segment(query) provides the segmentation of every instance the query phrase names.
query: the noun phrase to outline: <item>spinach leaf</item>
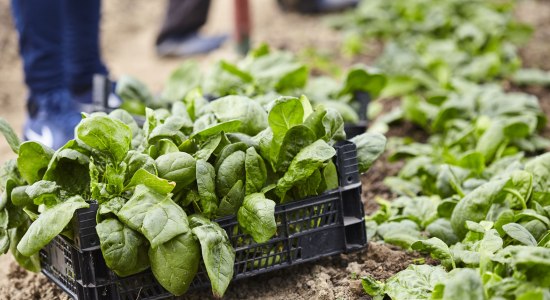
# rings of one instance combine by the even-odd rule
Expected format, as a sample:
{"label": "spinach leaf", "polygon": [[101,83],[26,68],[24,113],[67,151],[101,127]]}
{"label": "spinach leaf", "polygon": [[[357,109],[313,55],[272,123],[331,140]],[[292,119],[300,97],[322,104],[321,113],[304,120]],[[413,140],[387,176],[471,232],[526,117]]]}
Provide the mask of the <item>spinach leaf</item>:
{"label": "spinach leaf", "polygon": [[241,180],[245,178],[245,160],[246,154],[242,151],[236,151],[228,156],[225,160],[222,161],[218,170],[216,178],[216,190],[219,196],[227,195],[230,190],[238,180]]}
{"label": "spinach leaf", "polygon": [[288,130],[284,136],[278,154],[276,161],[275,167],[278,172],[286,172],[292,161],[292,160],[300,150],[309,145],[313,143],[316,139],[315,135],[311,129],[304,125],[296,125]]}
{"label": "spinach leaf", "polygon": [[271,148],[271,157],[278,157],[279,149],[288,130],[294,126],[302,124],[303,120],[304,112],[303,106],[298,98],[284,97],[276,99],[269,113],[268,118],[269,125],[273,133],[273,138]]}
{"label": "spinach leaf", "polygon": [[6,253],[9,248],[10,244],[9,236],[8,234],[8,230],[9,218],[8,211],[5,207],[4,209],[0,210],[0,255]]}
{"label": "spinach leaf", "polygon": [[30,184],[42,179],[50,161],[54,155],[54,151],[50,148],[38,142],[29,141],[22,143],[19,147],[19,155],[17,159],[18,167],[22,177]]}
{"label": "spinach leaf", "polygon": [[10,240],[10,251],[17,262],[20,266],[29,271],[34,272],[39,272],[41,268],[39,254],[37,253],[30,255],[31,256],[24,255],[18,250],[17,246],[20,242],[28,230],[30,225],[30,220],[26,219],[20,226],[10,229],[8,232]]}
{"label": "spinach leaf", "polygon": [[485,219],[491,205],[503,195],[503,190],[509,179],[497,179],[484,184],[474,190],[468,194],[461,200],[458,203],[454,209],[451,218],[451,225],[458,236],[462,238],[465,236],[466,232],[465,224],[467,220],[477,222]]}
{"label": "spinach leaf", "polygon": [[233,276],[234,270],[235,252],[226,233],[217,223],[211,222],[208,224],[192,228],[192,233],[197,237],[200,243],[203,260],[212,286],[212,290],[215,297],[221,298],[225,292]]}
{"label": "spinach leaf", "polygon": [[89,174],[89,157],[86,155],[76,150],[70,149],[65,149],[61,148],[55,152],[53,157],[49,163],[48,167],[44,175],[43,180],[53,181],[64,190],[74,195],[84,195],[88,192],[90,179]]}
{"label": "spinach leaf", "polygon": [[475,270],[469,269],[457,269],[450,273],[447,280],[445,280],[445,285],[442,299],[457,300],[463,300],[461,299],[470,300],[485,299],[485,295],[482,281],[479,275]]}
{"label": "spinach leaf", "polygon": [[255,135],[267,127],[267,113],[261,106],[261,105],[249,98],[241,96],[227,96],[211,102],[202,108],[201,115],[208,113],[213,113],[216,117],[216,119],[222,122],[236,120],[241,120],[241,125],[238,131],[250,135]]}
{"label": "spinach leaf", "polygon": [[140,169],[135,172],[130,181],[125,187],[124,189],[127,190],[134,188],[139,185],[142,184],[146,186],[152,190],[160,194],[164,195],[168,195],[175,187],[176,183],[160,178],[156,175],[152,174],[144,169]]}
{"label": "spinach leaf", "polygon": [[[51,181],[42,180],[35,182],[33,185],[26,187],[25,192],[35,205],[45,204],[47,206],[53,206],[60,202],[60,187],[56,183]],[[13,190],[12,193],[13,196]]]}
{"label": "spinach leaf", "polygon": [[196,172],[198,191],[200,198],[199,204],[201,208],[201,212],[205,215],[209,217],[213,217],[216,212],[218,208],[218,199],[216,195],[215,184],[216,175],[214,167],[209,163],[203,160],[199,159],[196,164]]}
{"label": "spinach leaf", "polygon": [[189,231],[187,216],[183,209],[171,200],[169,196],[163,195],[158,193],[144,185],[138,185],[129,201],[122,207],[118,213],[119,219],[126,225],[132,229],[142,233],[148,240],[153,248],[168,241],[178,235]]}
{"label": "spinach leaf", "polygon": [[456,265],[451,252],[448,246],[443,241],[439,239],[434,237],[427,240],[421,240],[414,243],[410,246],[413,250],[429,252],[433,258],[441,260],[444,265],[450,263],[453,269],[456,268]]}
{"label": "spinach leaf", "polygon": [[121,162],[126,156],[130,148],[132,140],[132,132],[129,126],[118,120],[105,116],[97,116],[83,119],[78,125],[75,130],[76,135],[78,139],[87,145],[109,156],[113,161],[113,163]]}
{"label": "spinach leaf", "polygon": [[244,232],[250,234],[257,243],[262,243],[267,241],[277,232],[277,227],[274,214],[275,210],[275,202],[266,198],[262,193],[254,193],[245,197],[243,204],[240,208],[237,215],[237,219]]}
{"label": "spinach leaf", "polygon": [[366,172],[372,165],[377,158],[384,152],[386,144],[386,138],[382,134],[376,133],[371,133],[367,132],[350,139],[357,147],[357,157],[359,164],[359,172],[362,173]]}
{"label": "spinach leaf", "polygon": [[116,219],[108,218],[97,224],[96,229],[100,242],[101,248],[106,265],[119,276],[124,277],[138,273],[149,268],[149,259],[147,255],[147,242],[139,233],[131,229]]}
{"label": "spinach leaf", "polygon": [[284,176],[277,182],[277,186],[275,191],[282,201],[284,200],[286,192],[296,183],[309,177],[316,170],[323,166],[324,163],[332,158],[336,153],[333,147],[329,146],[324,140],[317,140],[316,142],[304,148],[295,156],[290,165],[287,172],[285,172]]}
{"label": "spinach leaf", "polygon": [[196,162],[192,156],[184,152],[175,152],[162,155],[155,160],[157,167],[159,177],[176,182],[176,187],[174,193],[184,188],[196,180]]}
{"label": "spinach leaf", "polygon": [[245,189],[247,195],[261,191],[261,190],[265,184],[267,177],[267,173],[265,165],[263,158],[259,155],[253,147],[251,147],[246,150],[245,163]]}
{"label": "spinach leaf", "polygon": [[537,246],[537,243],[535,239],[524,227],[519,224],[515,223],[510,223],[502,226],[502,228],[506,233],[508,235],[514,239],[525,245],[530,246]]}
{"label": "spinach leaf", "polygon": [[161,96],[161,99],[172,103],[184,100],[185,96],[194,88],[200,86],[201,76],[200,69],[197,63],[193,61],[186,61],[171,73],[165,85],[165,88]]}
{"label": "spinach leaf", "polygon": [[156,247],[149,249],[149,257],[151,264],[151,269],[156,278],[163,287],[171,293],[177,296],[184,294],[188,289],[194,278],[198,270],[200,259],[200,246],[197,240],[190,231],[179,235],[164,243]]}
{"label": "spinach leaf", "polygon": [[181,144],[186,138],[185,133],[190,134],[192,130],[193,126],[191,120],[178,116],[171,116],[166,119],[164,123],[157,126],[152,130],[148,136],[148,143],[152,145],[156,144],[159,140],[163,139],[167,139],[172,141],[177,145]]}
{"label": "spinach leaf", "polygon": [[222,217],[236,214],[241,206],[245,197],[245,188],[242,180],[238,180],[232,187],[227,194],[222,199],[216,213],[217,217]]}
{"label": "spinach leaf", "polygon": [[21,143],[15,132],[4,118],[0,118],[0,131],[4,136],[10,147],[15,154],[18,154],[19,150],[20,143]]}
{"label": "spinach leaf", "polygon": [[442,267],[438,266],[422,265],[411,265],[406,269],[398,273],[387,281],[385,285],[384,292],[392,299],[430,299],[431,295],[430,291],[433,291],[436,284],[444,280],[447,276],[447,274]]}
{"label": "spinach leaf", "polygon": [[53,238],[62,232],[72,219],[75,211],[80,208],[86,208],[90,206],[79,196],[73,196],[67,200],[52,207],[47,209],[40,215],[38,219],[31,224],[17,245],[17,250],[23,255],[28,257],[38,253],[38,251],[48,244]]}

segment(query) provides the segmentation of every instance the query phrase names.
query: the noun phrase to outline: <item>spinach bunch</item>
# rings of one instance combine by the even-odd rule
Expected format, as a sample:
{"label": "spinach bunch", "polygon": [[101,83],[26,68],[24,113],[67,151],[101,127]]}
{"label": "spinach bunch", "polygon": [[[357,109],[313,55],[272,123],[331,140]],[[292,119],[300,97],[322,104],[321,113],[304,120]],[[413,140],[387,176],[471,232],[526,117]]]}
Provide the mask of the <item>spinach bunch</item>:
{"label": "spinach bunch", "polygon": [[[112,112],[87,114],[75,129],[75,139],[55,151],[37,142],[20,143],[7,124],[1,119],[0,127],[18,158],[7,162],[0,171],[2,197],[0,203],[0,250],[4,253],[10,248],[17,261],[32,272],[40,269],[37,252],[59,234],[72,238],[70,222],[76,209],[89,207],[88,201],[97,201],[96,229],[106,265],[119,276],[129,276],[150,268],[159,283],[172,294],[180,295],[186,292],[199,268],[201,257],[211,282],[214,295],[221,298],[233,276],[235,251],[227,234],[215,220],[227,216],[236,216],[240,229],[259,243],[268,241],[277,231],[277,221],[274,215],[275,205],[319,194],[339,186],[336,167],[332,160],[335,154],[334,144],[345,138],[343,117],[336,111],[322,106],[313,107],[307,98],[280,97],[263,107],[258,102],[243,96],[227,96],[200,106],[187,107],[183,102],[175,102],[170,109],[145,110],[145,124],[141,128],[127,111],[119,109]],[[377,134],[365,134],[354,138],[358,145],[361,170],[365,171],[384,150],[385,138]]]}
{"label": "spinach bunch", "polygon": [[310,77],[308,66],[300,62],[292,53],[270,50],[268,46],[264,44],[249,53],[247,57],[235,63],[222,60],[216,63],[204,76],[196,62],[186,62],[173,71],[167,80],[163,91],[159,97],[154,98],[144,85],[135,78],[124,76],[119,80],[116,93],[124,100],[122,108],[132,113],[144,115],[146,106],[158,108],[166,107],[172,103],[184,101],[188,109],[194,111],[206,103],[206,99],[213,99],[230,95],[240,95],[250,97],[258,101],[262,105],[268,105],[274,98],[284,95],[294,96],[298,97],[304,93],[310,96],[314,104],[321,104],[328,108],[336,109],[343,117],[346,122],[357,123],[366,112],[360,112],[360,103],[353,100],[356,92],[368,92],[372,98],[378,97],[386,83],[386,77],[377,70],[360,66],[355,66],[349,70],[341,82],[329,77]]}

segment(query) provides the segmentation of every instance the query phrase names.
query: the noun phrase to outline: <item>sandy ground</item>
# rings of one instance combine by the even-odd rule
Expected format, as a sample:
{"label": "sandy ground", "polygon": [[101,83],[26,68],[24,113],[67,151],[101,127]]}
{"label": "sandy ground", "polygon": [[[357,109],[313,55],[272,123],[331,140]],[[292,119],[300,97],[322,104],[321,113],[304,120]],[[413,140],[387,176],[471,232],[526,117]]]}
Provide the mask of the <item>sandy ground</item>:
{"label": "sandy ground", "polygon": [[[369,250],[351,255],[344,255],[323,259],[317,263],[311,263],[244,281],[231,285],[227,293],[227,299],[367,299],[361,289],[358,275],[369,274],[381,279],[386,278],[410,264],[418,256],[383,245],[371,244]],[[102,31],[103,55],[114,78],[122,74],[131,74],[142,80],[155,91],[161,90],[165,77],[183,60],[179,59],[160,59],[156,56],[152,45],[164,10],[164,1],[128,0],[104,1]],[[273,0],[253,0],[252,5],[254,28],[252,39],[256,43],[266,41],[275,47],[299,52],[309,47],[328,54],[337,54],[342,36],[326,27],[320,18],[281,13]],[[0,117],[5,118],[20,132],[25,119],[24,100],[26,95],[20,61],[17,54],[16,35],[12,28],[8,0],[0,0]],[[10,255],[0,256],[0,299],[65,299],[66,296],[39,274],[31,274],[22,270],[13,263]],[[544,68],[550,71],[550,61],[546,58],[550,50],[550,1],[520,1],[517,16],[537,27],[534,38],[521,52],[527,66]],[[370,200],[375,194],[388,198],[392,195],[381,182],[386,174],[393,174],[399,169],[399,165],[390,165],[380,160],[367,175],[363,177],[364,197]],[[233,29],[232,12],[232,0],[214,0],[208,24],[203,30],[207,33],[231,33]],[[221,49],[209,55],[196,58],[204,68],[211,62],[223,58],[231,59],[236,57],[233,44],[228,43]],[[547,114],[550,114],[550,98],[547,90],[535,90]],[[13,157],[6,143],[0,138],[0,164]],[[185,297],[193,299],[206,299],[209,292],[194,292]],[[353,63],[349,58],[338,57],[336,61],[343,66]],[[371,210],[376,207],[367,205],[367,209]]]}

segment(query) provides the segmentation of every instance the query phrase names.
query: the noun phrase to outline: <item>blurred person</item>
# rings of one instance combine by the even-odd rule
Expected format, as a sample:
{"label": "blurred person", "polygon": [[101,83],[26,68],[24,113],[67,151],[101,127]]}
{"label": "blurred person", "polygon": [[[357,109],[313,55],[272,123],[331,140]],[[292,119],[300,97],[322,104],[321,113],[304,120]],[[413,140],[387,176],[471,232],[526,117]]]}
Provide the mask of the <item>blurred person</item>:
{"label": "blurred person", "polygon": [[80,112],[83,104],[91,103],[92,78],[95,73],[107,75],[108,71],[100,56],[99,28],[100,16],[100,0],[11,0],[12,12],[18,34],[19,50],[23,63],[25,82],[28,89],[28,96],[26,100],[27,118],[24,128],[24,139],[38,141],[56,150],[74,137],[74,128],[81,119]]}
{"label": "blurred person", "polygon": [[221,47],[227,38],[227,35],[223,35],[203,36],[198,33],[200,28],[206,23],[211,0],[169,0],[164,21],[156,40],[156,48],[158,56],[188,56],[207,53]]}

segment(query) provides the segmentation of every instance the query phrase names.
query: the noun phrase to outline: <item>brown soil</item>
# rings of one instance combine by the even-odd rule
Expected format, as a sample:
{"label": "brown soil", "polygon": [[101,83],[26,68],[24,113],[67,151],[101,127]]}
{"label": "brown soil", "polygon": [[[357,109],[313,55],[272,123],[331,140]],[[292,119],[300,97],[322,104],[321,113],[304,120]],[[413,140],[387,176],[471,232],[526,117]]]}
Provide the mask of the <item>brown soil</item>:
{"label": "brown soil", "polygon": [[2,283],[0,286],[0,299],[9,300],[13,300],[26,299],[30,300],[49,299],[58,299],[60,300],[71,299],[45,277],[40,274],[36,274],[28,272],[23,269],[13,262],[9,264],[9,273],[6,278],[2,278]]}
{"label": "brown soil", "polygon": [[[379,280],[383,280],[413,264],[417,259],[424,260],[431,264],[436,263],[431,259],[423,257],[416,253],[407,253],[394,246],[377,243],[369,243],[368,249],[357,253],[325,258],[313,263],[309,263],[291,268],[262,275],[249,279],[236,282],[230,286],[224,299],[266,299],[270,300],[343,299],[370,299],[362,290],[360,277],[370,275]],[[188,294],[184,299],[211,299],[210,291],[196,291]]]}

